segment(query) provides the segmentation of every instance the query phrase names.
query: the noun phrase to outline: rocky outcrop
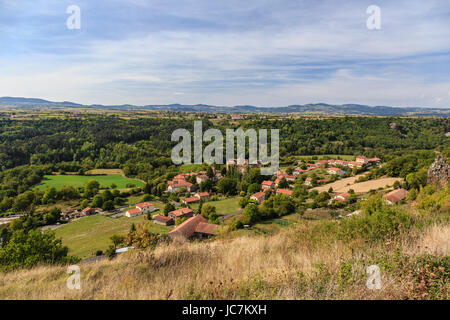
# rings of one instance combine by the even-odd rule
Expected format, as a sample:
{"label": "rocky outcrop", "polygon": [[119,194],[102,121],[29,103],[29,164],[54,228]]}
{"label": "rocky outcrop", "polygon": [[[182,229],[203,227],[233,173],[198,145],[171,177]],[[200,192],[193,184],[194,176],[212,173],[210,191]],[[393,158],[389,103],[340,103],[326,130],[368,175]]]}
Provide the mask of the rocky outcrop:
{"label": "rocky outcrop", "polygon": [[438,155],[435,160],[431,165],[428,171],[428,179],[427,183],[430,184],[436,184],[440,186],[441,187],[445,187],[448,182],[450,179],[450,164],[446,163],[445,159],[442,155]]}

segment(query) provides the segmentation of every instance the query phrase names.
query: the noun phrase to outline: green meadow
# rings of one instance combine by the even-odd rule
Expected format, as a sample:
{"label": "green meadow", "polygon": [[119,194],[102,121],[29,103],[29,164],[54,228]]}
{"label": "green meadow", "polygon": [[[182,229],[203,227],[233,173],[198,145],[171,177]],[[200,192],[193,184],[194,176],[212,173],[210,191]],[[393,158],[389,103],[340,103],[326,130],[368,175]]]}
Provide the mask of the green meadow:
{"label": "green meadow", "polygon": [[118,189],[124,189],[128,183],[132,183],[139,187],[145,185],[141,181],[124,177],[121,175],[94,175],[90,176],[72,175],[45,175],[43,180],[41,184],[36,187],[39,189],[44,190],[48,187],[54,187],[58,189],[65,185],[70,185],[74,187],[82,187],[87,181],[91,180],[95,180],[99,182],[101,187],[109,187],[114,183]]}
{"label": "green meadow", "polygon": [[[212,201],[204,202],[216,207],[216,211],[218,215],[230,214],[240,210],[239,201],[242,197],[232,197],[234,198],[229,198],[221,200],[216,201]],[[195,210],[198,209],[198,203],[194,203],[196,204],[191,205],[191,208]]]}
{"label": "green meadow", "polygon": [[[126,217],[112,218],[100,215],[92,215],[94,216],[85,217],[71,222],[60,227],[55,230],[56,237],[62,239],[62,243],[69,248],[69,254],[77,256],[81,258],[86,258],[90,256],[98,250],[106,250],[112,244],[110,237],[115,234],[121,234],[125,235],[129,230],[133,223],[137,225],[145,221],[144,215],[130,218]],[[165,234],[174,227],[168,227],[155,224],[151,221],[148,225],[149,231],[154,233]]]}

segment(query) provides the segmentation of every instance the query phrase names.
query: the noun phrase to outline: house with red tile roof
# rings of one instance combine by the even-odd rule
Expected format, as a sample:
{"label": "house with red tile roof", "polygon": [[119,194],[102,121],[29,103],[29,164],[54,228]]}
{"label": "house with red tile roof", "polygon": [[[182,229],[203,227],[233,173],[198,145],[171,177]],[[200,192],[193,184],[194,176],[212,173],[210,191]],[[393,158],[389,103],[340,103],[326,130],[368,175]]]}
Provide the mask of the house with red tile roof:
{"label": "house with red tile roof", "polygon": [[364,165],[368,163],[368,159],[364,156],[357,156],[356,158],[356,162],[362,165]]}
{"label": "house with red tile roof", "polygon": [[173,219],[167,216],[159,215],[155,215],[153,218],[154,223],[157,224],[168,226],[168,225],[172,225],[174,223]]}
{"label": "house with red tile roof", "polygon": [[198,197],[204,201],[208,200],[210,196],[211,195],[207,192],[199,192],[201,193],[196,193],[195,196]]}
{"label": "house with red tile roof", "polygon": [[384,195],[383,197],[387,203],[388,204],[393,205],[391,204],[395,204],[403,200],[407,197],[408,193],[409,192],[405,189],[396,189]]}
{"label": "house with red tile roof", "polygon": [[183,203],[188,205],[189,204],[195,203],[200,201],[200,197],[194,196],[195,197],[190,197],[182,199],[182,201]]}
{"label": "house with red tile roof", "polygon": [[350,193],[346,192],[347,193],[342,193],[337,195],[332,199],[334,200],[338,200],[336,201],[344,202],[350,197]]}
{"label": "house with red tile roof", "polygon": [[142,209],[136,208],[132,208],[134,209],[128,209],[125,214],[125,216],[130,217],[135,217],[140,215],[144,213],[140,210]]}
{"label": "house with red tile roof", "polygon": [[90,215],[95,214],[95,209],[90,207],[87,207],[83,209],[82,212],[83,215]]}
{"label": "house with red tile roof", "polygon": [[139,208],[142,212],[144,214],[148,212],[152,212],[156,210],[156,209],[153,203],[149,202],[144,202],[136,204],[136,208]]}
{"label": "house with red tile roof", "polygon": [[264,190],[269,189],[273,189],[275,187],[275,183],[273,181],[267,180],[262,182],[262,189]]}
{"label": "house with red tile roof", "polygon": [[173,179],[172,181],[168,181],[168,189],[167,191],[171,193],[176,192],[184,188],[188,191],[186,192],[193,192],[195,187],[194,186],[193,184],[182,179]]}
{"label": "house with red tile roof", "polygon": [[343,175],[344,173],[344,171],[336,167],[331,167],[333,168],[328,168],[327,172],[330,174],[335,175]]}
{"label": "house with red tile roof", "polygon": [[208,223],[208,220],[200,215],[195,215],[182,223],[167,234],[173,239],[179,238],[184,239],[201,238],[214,236],[216,234],[216,230],[217,226],[213,224]]}
{"label": "house with red tile roof", "polygon": [[296,177],[293,175],[285,175],[284,178],[288,181],[292,182],[295,181]]}
{"label": "house with red tile roof", "polygon": [[205,174],[200,174],[196,177],[196,181],[198,185],[199,184],[207,180],[208,180],[208,176]]}
{"label": "house with red tile roof", "polygon": [[308,186],[312,186],[312,179],[311,177],[307,177],[305,180],[304,184]]}
{"label": "house with red tile roof", "polygon": [[317,167],[325,168],[328,164],[328,160],[319,160],[315,162],[315,165],[319,166]]}
{"label": "house with red tile roof", "polygon": [[188,208],[180,208],[180,209],[169,212],[168,214],[169,218],[170,216],[175,222],[177,218],[188,218],[193,216],[194,212],[192,209]]}
{"label": "house with red tile roof", "polygon": [[251,200],[253,200],[257,201],[258,204],[263,203],[261,202],[265,200],[265,193],[263,192],[259,192],[252,194],[250,197]]}
{"label": "house with red tile roof", "polygon": [[292,196],[293,191],[292,190],[284,189],[277,189],[276,194],[282,194],[290,196]]}

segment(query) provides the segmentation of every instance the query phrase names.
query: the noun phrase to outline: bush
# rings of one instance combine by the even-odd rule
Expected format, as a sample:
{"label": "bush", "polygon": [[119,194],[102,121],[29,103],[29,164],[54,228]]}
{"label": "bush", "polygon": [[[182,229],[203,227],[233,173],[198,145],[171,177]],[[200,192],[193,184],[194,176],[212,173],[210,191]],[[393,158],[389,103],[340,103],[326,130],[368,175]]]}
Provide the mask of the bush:
{"label": "bush", "polygon": [[111,260],[117,255],[116,250],[114,246],[115,245],[110,245],[106,251],[105,254],[107,257],[107,258]]}

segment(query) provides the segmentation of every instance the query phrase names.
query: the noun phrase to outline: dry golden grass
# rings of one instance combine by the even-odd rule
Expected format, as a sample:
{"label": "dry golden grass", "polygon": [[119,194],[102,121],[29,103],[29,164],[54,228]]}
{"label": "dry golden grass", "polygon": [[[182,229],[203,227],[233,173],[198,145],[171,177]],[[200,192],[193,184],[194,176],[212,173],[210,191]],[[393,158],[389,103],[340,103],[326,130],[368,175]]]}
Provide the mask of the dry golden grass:
{"label": "dry golden grass", "polygon": [[[81,264],[81,290],[69,290],[66,286],[66,267],[50,266],[43,266],[32,269],[0,274],[0,299],[190,299],[194,298],[207,299],[398,299],[405,298],[405,289],[412,284],[386,274],[383,275],[383,289],[376,291],[368,290],[365,285],[365,262],[370,251],[376,249],[361,242],[343,243],[336,240],[331,240],[315,243],[307,236],[310,229],[310,223],[306,222],[270,236],[258,236],[190,243],[173,243],[159,246],[153,251],[134,251],[122,254],[112,261],[105,260],[88,264]],[[436,226],[431,227],[421,234],[403,241],[403,245],[414,255],[426,250],[439,251],[443,254],[448,254],[449,226]],[[355,261],[353,272],[363,276],[341,290],[337,286],[342,261]],[[326,267],[328,275],[318,275],[318,264]],[[414,248],[411,238],[418,238],[420,249]],[[300,282],[301,277],[314,278],[314,282]]]}
{"label": "dry golden grass", "polygon": [[393,185],[396,181],[402,182],[404,180],[401,178],[381,178],[367,181],[363,182],[355,183],[355,180],[361,176],[364,176],[364,173],[356,176],[342,179],[343,180],[338,180],[332,183],[326,184],[313,189],[321,192],[328,191],[329,188],[332,187],[334,192],[339,193],[347,192],[352,189],[357,193],[366,193],[372,190],[376,190],[381,187],[382,188],[388,187]]}
{"label": "dry golden grass", "polygon": [[417,241],[412,243],[408,244],[406,252],[410,254],[417,254],[426,253],[443,256],[450,255],[450,225],[446,224],[435,224],[430,227],[424,232],[419,235]]}

